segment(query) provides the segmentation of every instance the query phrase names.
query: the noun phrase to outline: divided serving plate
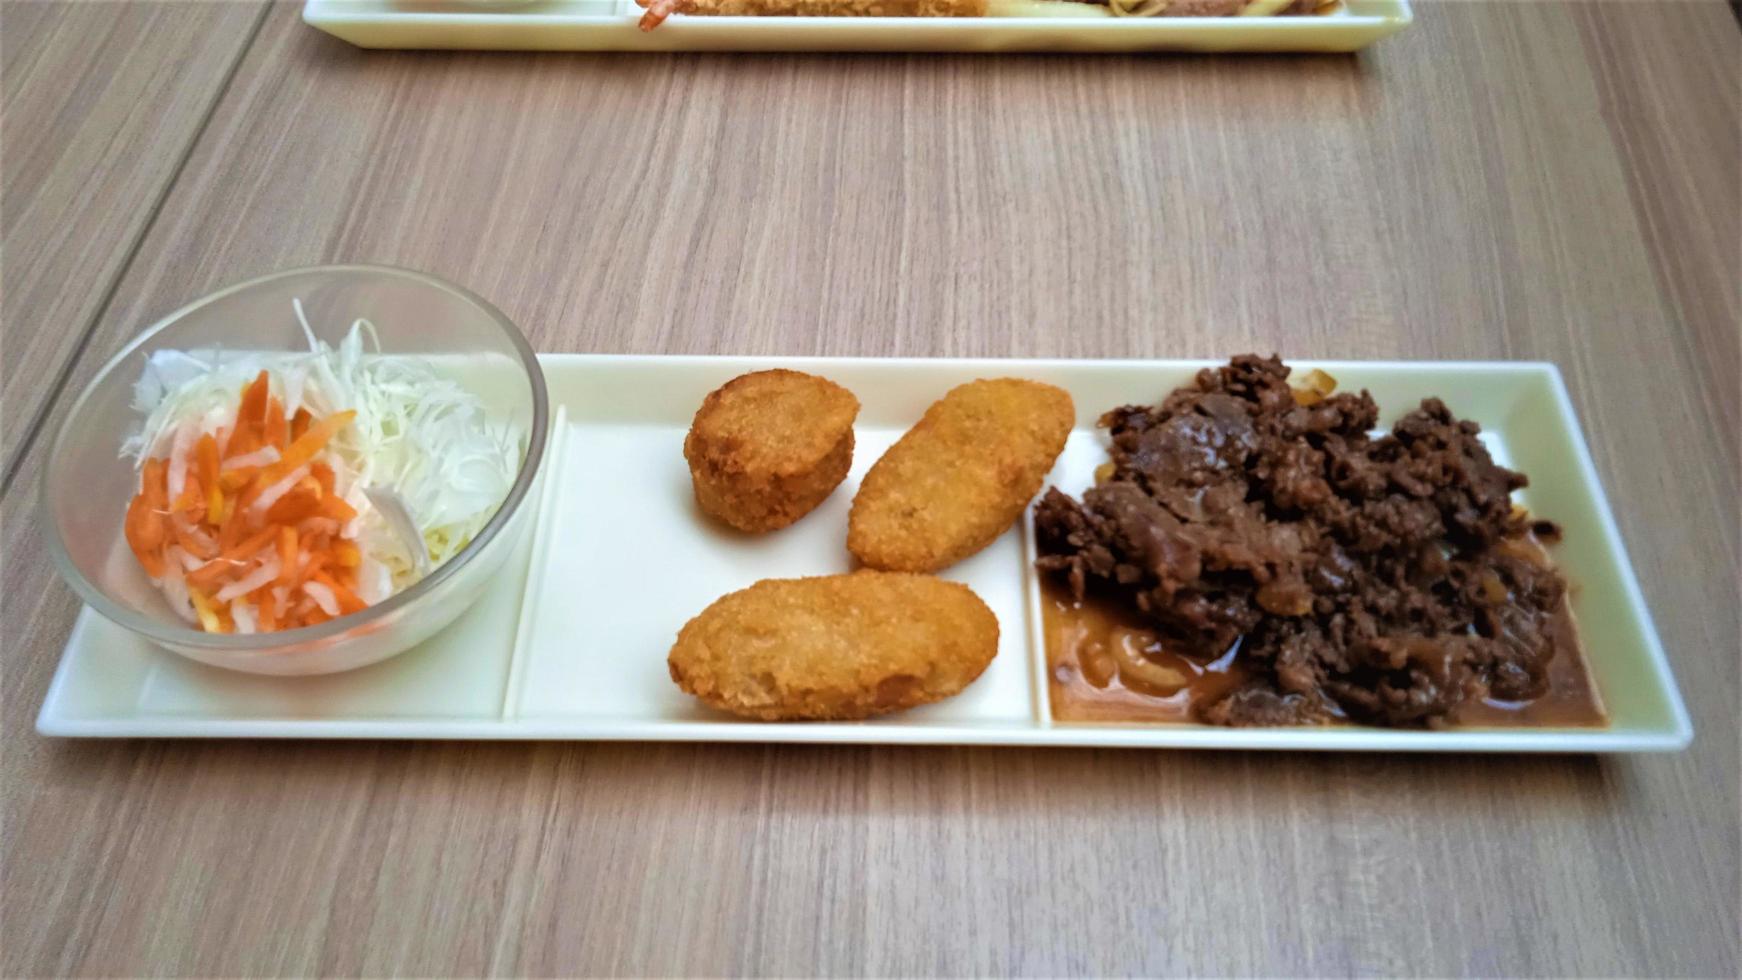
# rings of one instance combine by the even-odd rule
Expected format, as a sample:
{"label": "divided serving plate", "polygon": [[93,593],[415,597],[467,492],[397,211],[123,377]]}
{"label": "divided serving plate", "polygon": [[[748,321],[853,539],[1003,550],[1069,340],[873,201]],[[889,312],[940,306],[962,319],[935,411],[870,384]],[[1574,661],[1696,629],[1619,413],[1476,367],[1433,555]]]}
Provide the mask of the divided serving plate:
{"label": "divided serving plate", "polygon": [[[1409,0],[1345,0],[1341,8],[1325,15],[1290,17],[1237,17],[1115,18],[1092,6],[1075,15],[1064,7],[1036,8],[1011,0],[992,0],[992,16],[973,18],[736,16],[674,16],[654,31],[644,32],[636,26],[643,10],[632,0],[470,0],[307,0],[302,14],[307,24],[363,48],[661,51],[783,51],[1058,52],[1097,53],[1176,50],[1206,52],[1352,52],[1411,24]],[[1031,15],[1035,9],[1048,9],[1048,16]]]}
{"label": "divided serving plate", "polygon": [[[848,571],[845,541],[847,508],[863,472],[933,401],[957,384],[981,377],[1020,376],[1060,385],[1075,398],[1078,424],[1048,481],[1074,493],[1087,486],[1106,453],[1095,419],[1117,405],[1154,402],[1213,362],[762,358],[543,355],[555,421],[533,528],[499,582],[450,629],[394,660],[352,672],[315,677],[262,677],[207,667],[155,648],[86,609],[79,616],[37,722],[44,735],[81,736],[654,740],[1527,752],[1674,751],[1690,742],[1691,725],[1581,436],[1562,380],[1552,364],[1291,361],[1297,372],[1320,367],[1347,389],[1369,388],[1390,421],[1432,394],[1481,425],[1496,460],[1530,474],[1520,502],[1566,529],[1553,556],[1572,584],[1572,606],[1610,723],[1602,728],[1469,728],[1432,732],[1353,727],[1233,729],[1206,726],[1067,723],[1051,720],[1029,523],[1026,518],[987,549],[943,573],[972,587],[998,616],[1000,652],[985,675],[954,699],[863,723],[749,723],[706,709],[670,682],[665,657],[679,628],[715,599],[761,579]],[[850,388],[862,402],[852,474],[819,509],[787,529],[757,537],[730,532],[696,511],[681,448],[685,431],[704,394],[738,374],[773,366],[818,373]]]}

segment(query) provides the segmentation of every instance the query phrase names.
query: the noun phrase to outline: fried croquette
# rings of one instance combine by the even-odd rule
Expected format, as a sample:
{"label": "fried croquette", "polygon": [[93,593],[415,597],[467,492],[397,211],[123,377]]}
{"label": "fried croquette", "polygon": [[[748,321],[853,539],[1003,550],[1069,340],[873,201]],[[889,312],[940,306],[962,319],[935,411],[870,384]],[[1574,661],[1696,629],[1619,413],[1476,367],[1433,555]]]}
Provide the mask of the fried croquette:
{"label": "fried croquette", "polygon": [[777,369],[741,375],[709,394],[696,414],[683,447],[699,507],[737,529],[760,533],[788,526],[819,505],[847,475],[854,445],[853,424],[860,406],[853,393],[826,379],[796,371]]}
{"label": "fried croquette", "polygon": [[1021,379],[977,380],[954,389],[928,409],[922,419],[873,465],[859,488],[849,515],[848,549],[869,568],[927,573],[944,568],[984,548],[1017,521],[1062,450],[1076,417],[1070,394],[1054,386]]}
{"label": "fried croquette", "polygon": [[856,720],[932,702],[958,694],[984,671],[997,652],[999,628],[993,612],[966,586],[923,575],[864,571],[841,575],[765,581],[720,598],[684,626],[667,659],[672,679],[684,690],[717,709],[760,720]]}
{"label": "fried croquette", "polygon": [[988,0],[636,0],[646,10],[639,22],[640,30],[647,31],[656,28],[672,14],[746,16],[819,16],[842,17],[872,16],[889,17],[981,17],[987,14]]}

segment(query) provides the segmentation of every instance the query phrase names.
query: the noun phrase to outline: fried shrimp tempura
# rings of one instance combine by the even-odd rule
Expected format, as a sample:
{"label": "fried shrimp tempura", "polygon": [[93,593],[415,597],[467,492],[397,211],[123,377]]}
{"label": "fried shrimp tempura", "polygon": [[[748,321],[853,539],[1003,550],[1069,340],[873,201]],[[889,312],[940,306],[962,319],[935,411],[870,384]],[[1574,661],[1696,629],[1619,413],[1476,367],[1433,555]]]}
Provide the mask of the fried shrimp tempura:
{"label": "fried shrimp tempura", "polygon": [[667,659],[671,677],[682,689],[714,707],[759,720],[849,720],[865,718],[940,700],[960,692],[983,672],[996,654],[1000,628],[992,611],[966,586],[928,576],[863,571],[844,575],[765,581],[718,599],[684,626]]}
{"label": "fried shrimp tempura", "polygon": [[742,531],[765,532],[790,525],[819,505],[849,473],[854,445],[853,425],[860,403],[848,390],[826,379],[796,371],[776,369],[741,375],[709,394],[695,416],[683,447],[699,507]]}
{"label": "fried shrimp tempura", "polygon": [[989,545],[1018,519],[1062,450],[1076,417],[1069,394],[1051,385],[1020,379],[979,380],[955,388],[928,409],[923,418],[874,464],[859,487],[849,516],[848,548],[864,565],[888,571],[929,572],[949,566]]}
{"label": "fried shrimp tempura", "polygon": [[638,24],[644,32],[656,28],[674,13],[725,16],[824,16],[847,17],[879,16],[898,17],[981,17],[987,14],[988,0],[636,0],[646,11]]}

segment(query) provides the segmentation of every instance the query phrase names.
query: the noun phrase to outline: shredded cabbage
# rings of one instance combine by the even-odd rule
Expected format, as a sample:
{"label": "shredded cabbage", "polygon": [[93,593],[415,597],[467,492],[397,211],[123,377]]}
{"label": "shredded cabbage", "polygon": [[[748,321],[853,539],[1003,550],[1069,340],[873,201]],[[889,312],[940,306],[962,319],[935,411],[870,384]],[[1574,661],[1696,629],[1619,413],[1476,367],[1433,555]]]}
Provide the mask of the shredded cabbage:
{"label": "shredded cabbage", "polygon": [[223,441],[234,426],[239,392],[263,369],[288,418],[304,407],[317,419],[348,408],[357,414],[320,455],[335,471],[335,489],[358,513],[356,532],[365,555],[358,581],[363,598],[372,604],[415,578],[415,564],[385,520],[362,492],[364,488],[387,488],[398,494],[421,534],[432,568],[461,552],[491,518],[511,488],[525,451],[525,434],[510,422],[492,423],[479,397],[412,356],[381,355],[375,326],[358,318],[335,349],[315,336],[297,300],[293,308],[309,344],[309,352],[193,351],[163,350],[152,354],[134,388],[134,408],[145,416],[139,430],[124,442],[122,452],[138,461],[168,455],[171,499],[180,494],[193,444],[208,431]]}

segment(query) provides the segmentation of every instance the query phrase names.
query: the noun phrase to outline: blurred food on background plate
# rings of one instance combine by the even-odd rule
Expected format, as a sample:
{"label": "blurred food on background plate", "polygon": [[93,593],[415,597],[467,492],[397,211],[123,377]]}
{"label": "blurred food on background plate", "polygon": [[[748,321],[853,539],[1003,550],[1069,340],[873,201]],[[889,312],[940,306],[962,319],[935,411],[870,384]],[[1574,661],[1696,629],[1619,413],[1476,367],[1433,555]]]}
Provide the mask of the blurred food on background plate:
{"label": "blurred food on background plate", "polygon": [[1203,18],[1320,15],[1340,9],[1340,0],[1327,3],[1316,0],[1109,0],[1105,2],[1077,2],[1073,0],[636,0],[646,11],[639,22],[642,30],[653,30],[674,14],[717,16],[873,17],[930,17],[953,18],[1003,17],[1196,17]]}

